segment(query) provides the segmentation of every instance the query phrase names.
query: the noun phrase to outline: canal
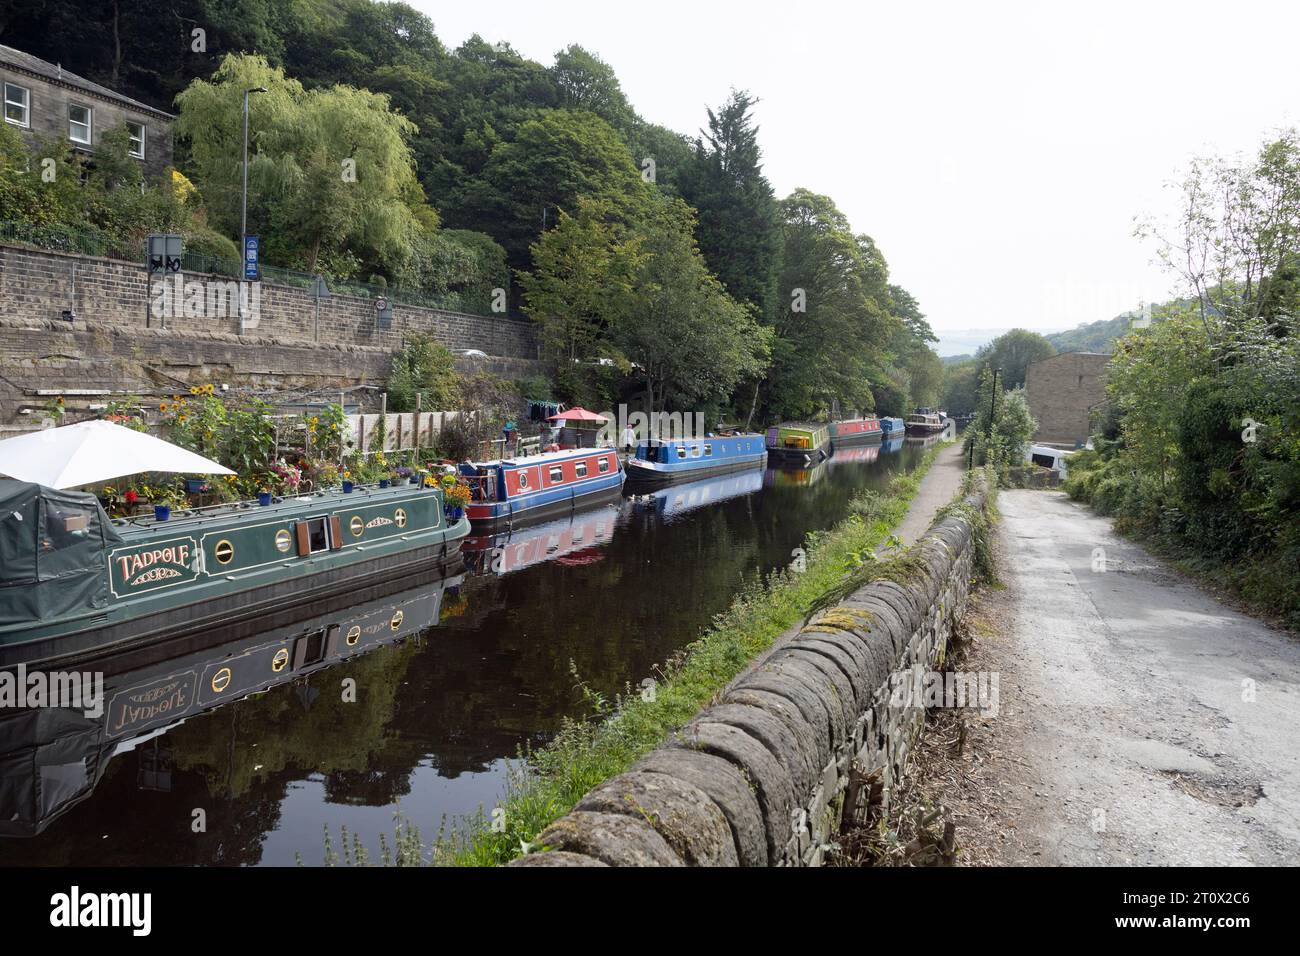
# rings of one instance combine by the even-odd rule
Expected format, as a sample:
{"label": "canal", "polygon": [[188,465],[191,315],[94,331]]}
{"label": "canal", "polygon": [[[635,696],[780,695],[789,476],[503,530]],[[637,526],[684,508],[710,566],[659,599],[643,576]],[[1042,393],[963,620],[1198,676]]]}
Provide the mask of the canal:
{"label": "canal", "polygon": [[416,826],[427,843],[443,825],[495,804],[521,746],[544,744],[566,717],[584,713],[578,679],[607,696],[636,688],[728,606],[739,587],[790,561],[808,531],[833,526],[859,490],[884,488],[893,474],[914,468],[931,439],[842,451],[812,471],[751,470],[666,489],[647,498],[623,500],[510,535],[467,540],[464,568],[399,584],[391,594],[359,595],[350,636],[376,642],[369,652],[185,719],[167,721],[166,708],[176,694],[204,692],[205,673],[223,662],[238,662],[256,638],[205,648],[108,679],[106,715],[95,719],[61,711],[7,715],[0,723],[0,833],[27,833],[0,838],[0,864],[133,865],[321,865],[325,860],[324,832],[358,834],[377,860],[381,832],[391,845],[396,811]]}

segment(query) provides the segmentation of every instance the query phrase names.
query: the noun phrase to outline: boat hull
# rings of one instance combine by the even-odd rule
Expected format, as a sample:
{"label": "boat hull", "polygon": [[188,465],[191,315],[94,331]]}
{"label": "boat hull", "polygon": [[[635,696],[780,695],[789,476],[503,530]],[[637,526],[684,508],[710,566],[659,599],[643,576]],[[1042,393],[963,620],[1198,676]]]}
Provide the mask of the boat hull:
{"label": "boat hull", "polygon": [[832,437],[832,444],[837,447],[861,446],[863,445],[878,444],[882,441],[883,435],[881,431],[876,430],[869,432],[860,432],[841,436],[837,435]]}
{"label": "boat hull", "polygon": [[830,448],[830,441],[816,447],[807,449],[771,447],[767,449],[770,460],[775,463],[786,465],[796,465],[806,461],[816,463],[825,460],[828,456]]}
{"label": "boat hull", "polygon": [[402,550],[384,549],[373,557],[334,563],[312,573],[277,578],[261,585],[204,597],[193,602],[172,604],[140,615],[89,619],[81,626],[62,627],[57,633],[34,633],[15,643],[0,644],[0,667],[13,667],[19,664],[62,667],[85,662],[105,655],[132,651],[154,642],[182,638],[217,628],[237,630],[263,617],[313,605],[340,593],[352,593],[401,575],[411,575],[458,561],[461,543],[470,527],[463,519],[426,544]]}
{"label": "boat hull", "polygon": [[597,478],[578,486],[563,485],[534,494],[501,502],[474,502],[465,507],[466,516],[475,529],[498,527],[523,521],[531,522],[559,516],[576,510],[617,498],[621,495],[624,474],[621,470],[610,475]]}
{"label": "boat hull", "polygon": [[689,461],[678,464],[668,463],[642,462],[636,459],[629,460],[625,465],[628,485],[661,487],[673,483],[695,481],[706,477],[754,468],[762,467],[767,457],[766,450],[748,457],[705,464]]}
{"label": "boat hull", "polygon": [[912,423],[905,426],[906,435],[928,435],[940,433],[946,429],[947,423],[933,424],[928,424]]}

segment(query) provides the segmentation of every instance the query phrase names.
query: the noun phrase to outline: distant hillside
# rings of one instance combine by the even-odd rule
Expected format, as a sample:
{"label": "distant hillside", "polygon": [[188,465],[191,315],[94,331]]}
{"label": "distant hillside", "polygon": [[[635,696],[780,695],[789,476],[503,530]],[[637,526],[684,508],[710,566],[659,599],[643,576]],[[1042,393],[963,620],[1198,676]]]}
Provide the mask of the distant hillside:
{"label": "distant hillside", "polygon": [[941,362],[945,365],[951,365],[972,360],[975,357],[971,354],[963,354],[961,355],[945,356],[941,358]]}
{"label": "distant hillside", "polygon": [[1045,335],[1046,339],[1060,352],[1088,352],[1109,353],[1114,351],[1114,341],[1132,332],[1134,320],[1141,318],[1141,312],[1131,311],[1109,320],[1102,320],[1086,324],[1067,331]]}

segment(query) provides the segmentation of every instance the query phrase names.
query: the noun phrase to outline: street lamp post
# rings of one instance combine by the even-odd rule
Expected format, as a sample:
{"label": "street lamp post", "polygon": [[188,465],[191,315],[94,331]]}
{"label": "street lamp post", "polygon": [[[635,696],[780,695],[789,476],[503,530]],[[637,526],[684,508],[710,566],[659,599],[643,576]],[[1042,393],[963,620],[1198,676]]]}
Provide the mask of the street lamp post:
{"label": "street lamp post", "polygon": [[[243,259],[246,251],[247,231],[248,162],[249,114],[249,94],[268,92],[267,87],[260,87],[245,89],[243,99],[243,136],[242,169],[241,228],[241,237],[240,254],[242,271]],[[241,270],[240,289],[240,335],[245,332],[244,324],[246,316],[246,281]]]}
{"label": "street lamp post", "polygon": [[[986,431],[986,443],[991,437],[996,412],[997,382],[1001,369],[996,367],[993,371],[991,397],[990,419]],[[973,467],[974,437],[972,434],[968,452],[968,471]]]}

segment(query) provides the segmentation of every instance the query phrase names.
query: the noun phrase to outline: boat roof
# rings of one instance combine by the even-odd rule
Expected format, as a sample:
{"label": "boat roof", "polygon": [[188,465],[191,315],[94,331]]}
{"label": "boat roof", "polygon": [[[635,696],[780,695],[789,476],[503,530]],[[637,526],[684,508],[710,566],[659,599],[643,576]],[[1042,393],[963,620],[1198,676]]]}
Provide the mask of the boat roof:
{"label": "boat roof", "polygon": [[703,436],[660,439],[661,438],[644,438],[638,439],[638,445],[644,445],[650,443],[662,446],[705,441],[715,441],[728,438],[745,439],[763,439],[763,435],[759,433],[743,432],[737,432],[728,434],[715,434],[711,433]]}
{"label": "boat roof", "polygon": [[467,463],[475,467],[497,467],[501,466],[518,467],[545,464],[549,462],[567,460],[574,457],[581,457],[615,451],[612,447],[601,447],[599,448],[585,448],[565,449],[554,452],[546,452],[536,455],[522,457],[476,461],[472,460]]}
{"label": "boat roof", "polygon": [[781,422],[777,427],[788,429],[804,429],[815,430],[821,428],[827,427],[827,423],[820,423],[799,421]]}

